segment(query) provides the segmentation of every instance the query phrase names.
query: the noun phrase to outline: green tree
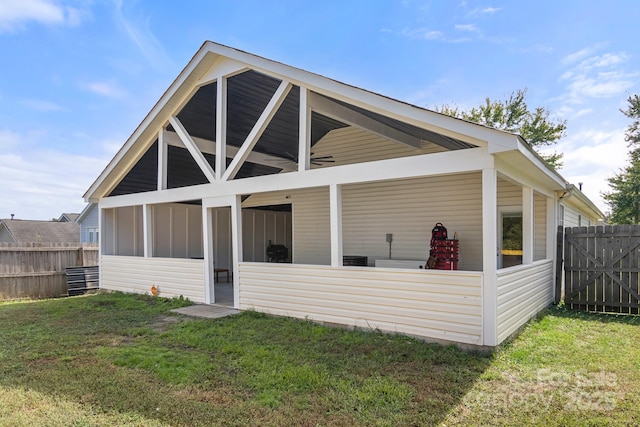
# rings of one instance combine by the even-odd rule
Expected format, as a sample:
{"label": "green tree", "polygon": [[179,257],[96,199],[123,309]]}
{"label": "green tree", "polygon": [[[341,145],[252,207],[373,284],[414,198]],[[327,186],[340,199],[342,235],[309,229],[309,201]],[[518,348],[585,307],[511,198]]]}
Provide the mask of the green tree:
{"label": "green tree", "polygon": [[[551,119],[549,111],[542,107],[538,107],[531,111],[528,107],[526,101],[526,89],[512,92],[509,98],[503,101],[493,101],[487,97],[484,103],[467,111],[460,110],[456,107],[451,107],[447,105],[436,107],[436,111],[451,116],[463,119],[520,135],[538,152],[539,148],[553,145],[566,134],[566,121],[556,121]],[[556,170],[562,166],[562,153],[555,153],[546,155],[540,154],[547,164]]]}
{"label": "green tree", "polygon": [[612,191],[602,193],[603,198],[611,208],[611,212],[607,219],[609,223],[618,224],[638,224],[640,221],[640,95],[636,94],[629,97],[627,100],[629,104],[626,110],[619,110],[626,116],[634,121],[630,124],[625,134],[625,139],[628,143],[630,148],[629,154],[629,163],[617,174],[607,179]]}

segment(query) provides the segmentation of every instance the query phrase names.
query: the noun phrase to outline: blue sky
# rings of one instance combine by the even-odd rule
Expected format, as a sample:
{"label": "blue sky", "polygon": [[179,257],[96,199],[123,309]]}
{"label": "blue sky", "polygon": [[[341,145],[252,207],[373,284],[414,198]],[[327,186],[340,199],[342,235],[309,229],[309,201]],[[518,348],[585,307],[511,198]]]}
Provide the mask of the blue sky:
{"label": "blue sky", "polygon": [[620,113],[629,95],[640,92],[640,1],[523,1],[420,1],[328,0],[320,1],[90,0],[0,0],[0,218],[49,219],[63,212],[80,212],[85,205],[81,196],[206,39],[218,42],[427,108],[447,104],[469,109],[487,98],[505,99],[515,90],[527,88],[529,107],[546,107],[555,119],[568,120],[567,136],[554,148],[565,153],[562,175],[572,183],[584,182],[583,190],[603,211],[607,209],[599,194],[609,189],[606,180],[626,164],[627,148],[623,134],[630,121]]}

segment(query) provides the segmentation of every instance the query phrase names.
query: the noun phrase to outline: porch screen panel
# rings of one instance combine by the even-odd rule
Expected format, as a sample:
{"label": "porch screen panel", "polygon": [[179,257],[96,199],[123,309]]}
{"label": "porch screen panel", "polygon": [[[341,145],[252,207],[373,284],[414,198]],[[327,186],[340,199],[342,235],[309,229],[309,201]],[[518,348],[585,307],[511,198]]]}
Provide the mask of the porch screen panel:
{"label": "porch screen panel", "polygon": [[547,225],[546,226],[547,214],[547,198],[534,192],[534,261],[542,260],[546,258]]}
{"label": "porch screen panel", "polygon": [[188,218],[188,250],[187,257],[204,257],[203,244],[202,212],[200,205],[195,207],[189,207],[187,212]]}
{"label": "porch screen panel", "polygon": [[172,257],[177,258],[187,258],[187,215],[186,208],[177,206],[172,209],[173,211],[171,228],[172,236]]}
{"label": "porch screen panel", "polygon": [[155,257],[171,257],[171,236],[170,232],[171,216],[171,209],[167,206],[162,205],[154,207],[154,225],[153,229],[154,245],[153,253]]}
{"label": "porch screen panel", "polygon": [[144,256],[142,217],[142,206],[130,206],[128,207],[121,207],[116,209],[115,221],[116,247],[116,255],[127,256]]}

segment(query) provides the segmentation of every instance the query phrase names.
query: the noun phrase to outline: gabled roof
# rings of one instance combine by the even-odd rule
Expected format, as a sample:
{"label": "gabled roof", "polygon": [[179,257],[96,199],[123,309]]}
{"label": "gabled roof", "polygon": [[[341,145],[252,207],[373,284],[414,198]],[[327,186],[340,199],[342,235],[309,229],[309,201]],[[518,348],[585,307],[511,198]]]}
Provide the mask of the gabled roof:
{"label": "gabled roof", "polygon": [[[264,86],[277,86],[278,81],[286,81],[294,86],[276,114],[297,116],[296,87],[303,87],[308,89],[318,110],[324,112],[327,108],[345,112],[354,116],[359,120],[373,120],[385,127],[406,136],[408,140],[429,140],[448,149],[457,149],[475,146],[488,146],[491,153],[509,150],[520,150],[521,140],[518,136],[452,117],[396,100],[303,70],[232,48],[208,41],[203,45],[84,195],[86,201],[95,202],[109,194],[115,183],[119,182],[155,141],[161,128],[168,125],[172,116],[176,115],[193,136],[211,141],[215,134],[211,120],[206,125],[196,110],[187,108],[192,103],[208,108],[207,113],[212,114],[215,101],[211,98],[217,75],[229,76],[229,82],[237,76],[243,75],[228,90],[240,100],[252,82],[258,81]],[[284,142],[297,139],[290,130],[280,128],[272,140],[282,145],[277,146],[268,141],[261,143],[264,155],[287,155],[287,147],[283,146]],[[327,132],[345,125],[338,118],[323,114],[314,114],[316,132]],[[232,146],[240,133],[233,130],[237,123],[229,122],[227,132],[227,143]],[[255,114],[265,107],[246,104],[242,113]],[[311,135],[313,143],[321,134]]]}
{"label": "gabled roof", "polygon": [[75,222],[79,215],[78,213],[62,213],[58,219],[59,222]]}
{"label": "gabled roof", "polygon": [[96,204],[94,203],[88,203],[82,211],[77,217],[75,220],[76,223],[80,224],[89,213],[95,208]]}
{"label": "gabled roof", "polygon": [[78,224],[74,222],[40,221],[35,220],[0,219],[0,225],[4,227],[13,238],[15,243],[70,243],[79,242],[80,238],[80,229]]}

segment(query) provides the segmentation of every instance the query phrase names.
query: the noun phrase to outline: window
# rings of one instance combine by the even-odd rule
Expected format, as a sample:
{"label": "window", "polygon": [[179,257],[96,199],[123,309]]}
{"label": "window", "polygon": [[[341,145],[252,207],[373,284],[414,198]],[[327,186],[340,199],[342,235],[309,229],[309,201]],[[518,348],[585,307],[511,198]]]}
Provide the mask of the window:
{"label": "window", "polygon": [[99,239],[99,232],[97,227],[89,227],[91,228],[87,228],[87,241],[90,243],[98,243]]}

